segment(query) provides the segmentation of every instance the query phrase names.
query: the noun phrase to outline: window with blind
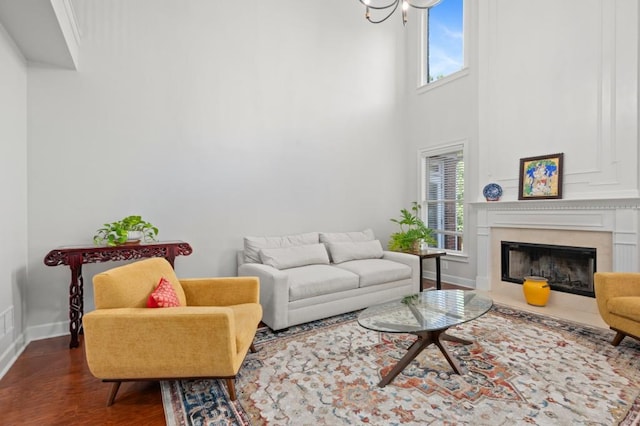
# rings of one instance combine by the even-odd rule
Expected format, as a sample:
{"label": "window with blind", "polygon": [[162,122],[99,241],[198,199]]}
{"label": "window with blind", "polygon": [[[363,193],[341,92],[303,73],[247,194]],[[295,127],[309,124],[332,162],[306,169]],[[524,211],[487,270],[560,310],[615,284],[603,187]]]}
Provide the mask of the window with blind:
{"label": "window with blind", "polygon": [[422,173],[421,186],[423,219],[426,225],[434,231],[434,235],[437,241],[437,248],[449,251],[463,252],[464,212],[464,151],[462,145],[455,145],[439,151],[427,150],[421,152]]}

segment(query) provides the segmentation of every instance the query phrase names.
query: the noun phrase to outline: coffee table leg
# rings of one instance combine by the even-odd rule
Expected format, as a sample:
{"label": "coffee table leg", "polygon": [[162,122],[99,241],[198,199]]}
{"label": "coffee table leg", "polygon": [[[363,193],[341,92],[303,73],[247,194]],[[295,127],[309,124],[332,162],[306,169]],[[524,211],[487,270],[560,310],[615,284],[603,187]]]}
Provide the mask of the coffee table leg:
{"label": "coffee table leg", "polygon": [[462,344],[465,345],[469,345],[473,343],[472,341],[453,336],[446,333],[442,333],[439,337],[441,341],[444,340]]}
{"label": "coffee table leg", "polygon": [[429,331],[412,333],[418,337],[416,341],[410,346],[406,353],[398,362],[390,372],[379,382],[378,386],[383,387],[388,384],[401,372],[427,347],[433,343],[438,347],[455,373],[460,375],[464,374],[463,370],[442,343],[443,340],[450,341],[467,345],[473,342],[453,336],[445,333],[446,330],[438,330],[436,331]]}
{"label": "coffee table leg", "polygon": [[390,383],[400,372],[402,372],[411,361],[430,344],[435,342],[431,332],[426,332],[424,333],[417,334],[418,338],[409,348],[406,354],[402,357],[391,371],[379,382],[378,386],[383,387]]}
{"label": "coffee table leg", "polygon": [[461,375],[463,374],[461,367],[460,367],[455,359],[451,356],[446,348],[441,342],[439,339],[435,342],[434,342],[443,354],[451,367],[456,374]]}

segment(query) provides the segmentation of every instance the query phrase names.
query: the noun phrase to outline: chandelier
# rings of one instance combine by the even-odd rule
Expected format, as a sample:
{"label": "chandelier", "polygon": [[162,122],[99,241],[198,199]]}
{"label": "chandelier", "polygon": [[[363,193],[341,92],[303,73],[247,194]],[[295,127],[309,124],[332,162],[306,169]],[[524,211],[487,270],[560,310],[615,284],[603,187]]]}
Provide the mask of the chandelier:
{"label": "chandelier", "polygon": [[[402,13],[403,25],[406,25],[409,7],[411,7],[424,10],[437,5],[442,0],[357,0],[366,7],[365,18],[370,22],[376,24],[384,22],[397,10],[402,2],[401,9]],[[376,16],[372,18],[372,14]]]}

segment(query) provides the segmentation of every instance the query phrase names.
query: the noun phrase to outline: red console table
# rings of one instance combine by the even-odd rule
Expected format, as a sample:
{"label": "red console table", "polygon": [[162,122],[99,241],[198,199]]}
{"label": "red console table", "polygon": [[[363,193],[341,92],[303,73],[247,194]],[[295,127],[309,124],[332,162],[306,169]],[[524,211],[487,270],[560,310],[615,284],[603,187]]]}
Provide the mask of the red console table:
{"label": "red console table", "polygon": [[169,241],[167,242],[143,243],[132,245],[122,245],[113,247],[103,246],[70,246],[60,247],[49,252],[43,262],[48,266],[68,265],[71,270],[71,280],[69,288],[69,326],[71,337],[69,348],[79,347],[78,335],[80,330],[84,304],[83,287],[82,265],[88,263],[98,263],[110,261],[121,261],[155,257],[165,257],[173,267],[176,256],[182,255],[186,256],[192,254],[192,248],[188,243],[180,241]]}

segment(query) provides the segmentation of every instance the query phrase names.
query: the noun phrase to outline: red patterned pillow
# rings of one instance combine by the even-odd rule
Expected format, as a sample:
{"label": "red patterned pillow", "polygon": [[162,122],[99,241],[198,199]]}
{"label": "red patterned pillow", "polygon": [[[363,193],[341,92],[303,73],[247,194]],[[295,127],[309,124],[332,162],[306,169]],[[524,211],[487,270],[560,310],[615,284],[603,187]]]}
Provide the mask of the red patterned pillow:
{"label": "red patterned pillow", "polygon": [[170,307],[175,307],[180,306],[179,300],[171,283],[163,277],[160,280],[157,287],[150,295],[147,302],[147,308]]}

